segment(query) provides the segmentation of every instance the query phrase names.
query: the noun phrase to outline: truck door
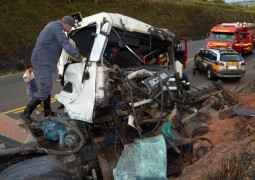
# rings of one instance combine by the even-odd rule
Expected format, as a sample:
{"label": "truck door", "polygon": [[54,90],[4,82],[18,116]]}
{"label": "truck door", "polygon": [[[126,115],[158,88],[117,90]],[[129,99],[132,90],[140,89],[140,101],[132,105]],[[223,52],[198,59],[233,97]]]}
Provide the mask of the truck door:
{"label": "truck door", "polygon": [[187,57],[187,44],[186,37],[183,37],[181,38],[176,41],[175,48],[175,59],[176,59],[183,65],[183,69],[187,68],[186,67]]}

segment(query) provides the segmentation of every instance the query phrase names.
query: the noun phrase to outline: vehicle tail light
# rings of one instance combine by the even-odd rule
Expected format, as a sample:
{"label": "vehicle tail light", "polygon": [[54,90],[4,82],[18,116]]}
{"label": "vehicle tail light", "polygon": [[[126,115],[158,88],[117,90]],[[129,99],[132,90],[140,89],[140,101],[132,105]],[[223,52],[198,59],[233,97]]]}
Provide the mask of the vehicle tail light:
{"label": "vehicle tail light", "polygon": [[224,63],[220,62],[216,62],[215,64],[219,66],[224,66]]}
{"label": "vehicle tail light", "polygon": [[212,68],[212,72],[214,72],[214,73],[218,71],[218,69]]}
{"label": "vehicle tail light", "polygon": [[247,63],[243,62],[242,61],[241,66],[245,66],[245,64]]}

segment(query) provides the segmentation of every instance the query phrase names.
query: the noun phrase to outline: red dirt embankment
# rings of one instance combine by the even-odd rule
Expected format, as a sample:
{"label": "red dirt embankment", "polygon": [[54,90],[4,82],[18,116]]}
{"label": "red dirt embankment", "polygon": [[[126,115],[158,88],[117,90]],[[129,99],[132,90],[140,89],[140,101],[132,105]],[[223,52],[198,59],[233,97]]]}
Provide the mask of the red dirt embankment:
{"label": "red dirt embankment", "polygon": [[[210,132],[203,136],[211,140],[214,146],[214,148],[203,157],[191,165],[184,168],[181,176],[174,178],[168,178],[171,179],[187,180],[194,179],[240,179],[251,179],[255,178],[255,117],[243,117],[236,116],[222,120],[221,120],[216,112],[206,123],[210,126]],[[255,109],[255,93],[251,93],[247,94],[239,94],[238,97],[239,107]]]}

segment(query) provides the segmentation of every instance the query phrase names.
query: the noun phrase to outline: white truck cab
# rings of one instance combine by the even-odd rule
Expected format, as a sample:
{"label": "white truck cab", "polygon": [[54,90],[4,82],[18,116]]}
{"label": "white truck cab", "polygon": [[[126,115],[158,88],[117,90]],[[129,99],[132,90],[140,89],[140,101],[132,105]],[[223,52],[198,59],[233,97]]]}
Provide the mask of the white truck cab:
{"label": "white truck cab", "polygon": [[[88,59],[85,63],[74,63],[66,65],[64,76],[65,85],[62,91],[54,97],[65,106],[66,110],[71,118],[92,123],[96,107],[101,107],[109,97],[112,79],[110,74],[117,70],[126,72],[125,76],[135,78],[142,76],[149,78],[146,76],[155,76],[153,80],[141,81],[143,85],[147,88],[148,94],[156,93],[152,86],[158,87],[161,80],[165,82],[170,80],[174,74],[178,73],[179,77],[182,78],[182,71],[185,66],[187,58],[187,46],[185,38],[179,39],[171,32],[166,29],[156,28],[150,25],[130,17],[119,14],[102,12],[94,15],[83,18],[79,12],[71,15],[75,20],[77,24],[77,28],[73,28],[67,36],[75,42],[80,54]],[[158,73],[159,69],[165,70]]]}

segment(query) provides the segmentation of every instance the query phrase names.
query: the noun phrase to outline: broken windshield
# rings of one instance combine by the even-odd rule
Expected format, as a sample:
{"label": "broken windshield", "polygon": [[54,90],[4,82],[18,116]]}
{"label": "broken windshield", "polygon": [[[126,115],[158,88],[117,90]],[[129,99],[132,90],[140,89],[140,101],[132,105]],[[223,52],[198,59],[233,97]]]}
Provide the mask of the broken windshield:
{"label": "broken windshield", "polygon": [[94,43],[95,36],[92,35],[96,33],[96,25],[93,25],[86,27],[73,32],[74,33],[70,34],[70,38],[74,40],[79,51],[83,56],[88,58],[90,55],[92,48],[92,47]]}
{"label": "broken windshield", "polygon": [[226,42],[232,42],[234,39],[234,33],[218,32],[212,32],[210,35],[209,40],[213,41]]}

